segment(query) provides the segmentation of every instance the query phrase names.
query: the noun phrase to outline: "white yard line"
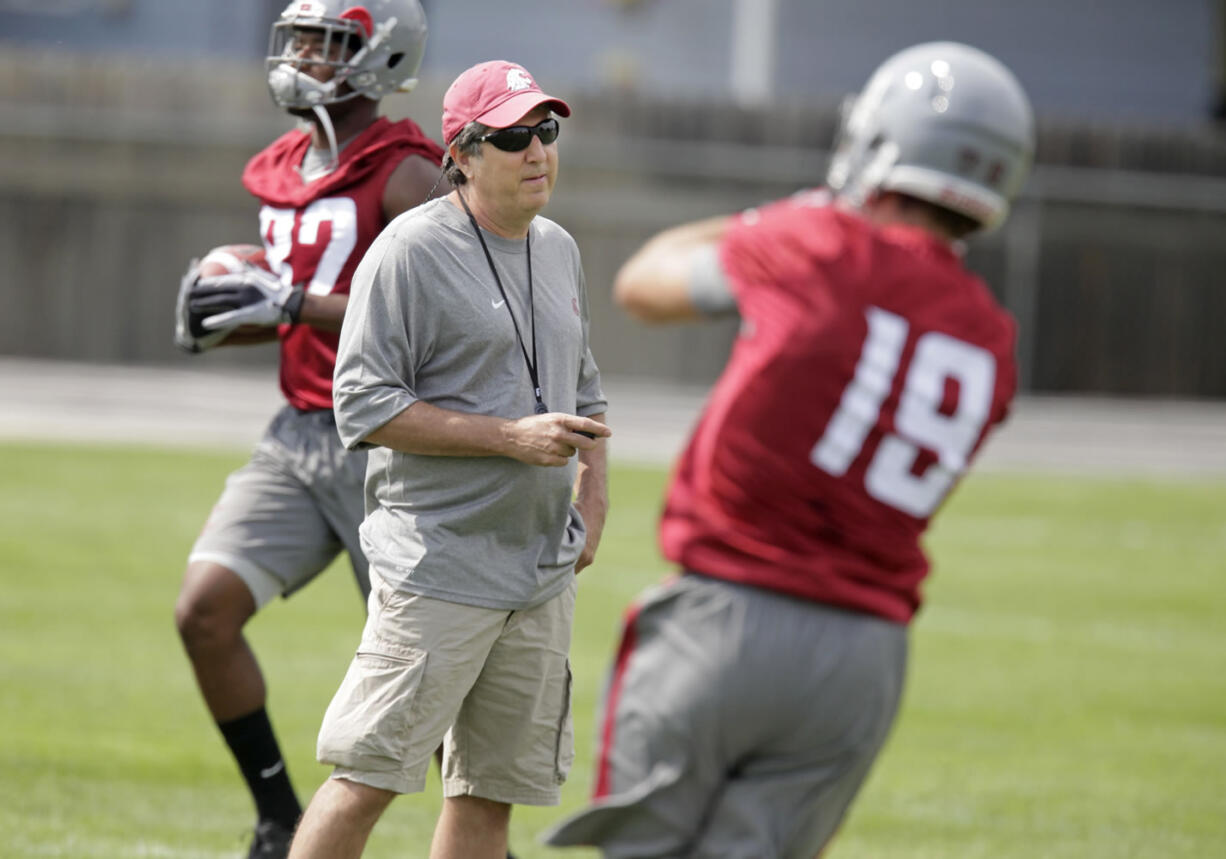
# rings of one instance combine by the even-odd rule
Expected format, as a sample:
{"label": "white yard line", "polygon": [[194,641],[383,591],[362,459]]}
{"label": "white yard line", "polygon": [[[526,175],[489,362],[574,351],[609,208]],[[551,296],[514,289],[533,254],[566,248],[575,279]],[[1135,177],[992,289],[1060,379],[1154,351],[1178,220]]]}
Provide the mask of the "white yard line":
{"label": "white yard line", "polygon": [[[273,369],[236,369],[213,363],[205,355],[200,367],[113,366],[0,357],[0,439],[43,439],[248,450],[281,402]],[[1020,399],[1008,424],[990,440],[982,456],[982,468],[998,471],[1226,479],[1226,402],[1030,397]],[[706,389],[618,377],[605,379],[614,436],[609,446],[613,460],[664,465],[673,461],[701,407]]]}

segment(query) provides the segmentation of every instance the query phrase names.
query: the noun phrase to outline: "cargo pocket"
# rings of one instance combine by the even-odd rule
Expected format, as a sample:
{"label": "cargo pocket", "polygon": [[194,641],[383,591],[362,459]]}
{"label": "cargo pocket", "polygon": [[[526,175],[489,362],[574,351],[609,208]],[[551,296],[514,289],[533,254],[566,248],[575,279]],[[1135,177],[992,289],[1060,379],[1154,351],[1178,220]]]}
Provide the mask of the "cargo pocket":
{"label": "cargo pocket", "polygon": [[564,783],[570,771],[574,757],[574,748],[573,727],[571,715],[571,703],[573,677],[568,659],[565,666],[566,674],[562,712],[558,727],[554,758],[554,766],[556,783],[560,785]]}
{"label": "cargo pocket", "polygon": [[393,772],[403,768],[410,744],[413,705],[426,667],[427,655],[422,649],[400,646],[385,646],[381,651],[359,650],[324,716],[317,745],[317,758],[322,763],[367,772]]}

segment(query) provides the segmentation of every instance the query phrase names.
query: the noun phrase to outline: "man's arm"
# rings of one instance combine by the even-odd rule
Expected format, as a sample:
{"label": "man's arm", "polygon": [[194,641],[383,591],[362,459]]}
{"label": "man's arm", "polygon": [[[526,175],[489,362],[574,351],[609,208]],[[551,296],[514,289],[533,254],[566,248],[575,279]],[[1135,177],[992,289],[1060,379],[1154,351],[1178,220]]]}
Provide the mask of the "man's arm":
{"label": "man's arm", "polygon": [[695,302],[694,281],[695,267],[704,253],[712,254],[731,223],[731,216],[721,216],[671,228],[655,235],[622,265],[614,281],[614,296],[619,305],[632,316],[644,322],[669,322],[700,319],[712,312]]}
{"label": "man's arm", "polygon": [[349,298],[348,294],[339,294],[315,295],[307,293],[304,297],[297,323],[326,331],[339,332],[348,306]]}
{"label": "man's arm", "polygon": [[240,346],[257,345],[276,341],[278,337],[278,332],[276,328],[253,326],[240,326],[225,337],[218,345],[231,346]]}
{"label": "man's arm", "polygon": [[[587,533],[585,546],[575,566],[575,573],[579,572],[593,562],[602,534],[608,509],[607,468],[606,444],[599,436],[592,447],[578,450],[578,467],[575,484],[575,503],[584,521]],[[606,418],[605,414],[591,415],[591,420],[603,425]]]}
{"label": "man's arm", "polygon": [[402,213],[421,204],[429,198],[442,196],[450,192],[451,186],[445,177],[440,179],[442,168],[429,159],[418,155],[410,155],[402,160],[390,175],[382,196],[382,206],[385,217],[389,222]]}
{"label": "man's arm", "polygon": [[[563,413],[550,413],[510,419],[461,412],[440,408],[419,400],[367,435],[364,441],[407,453],[446,456],[504,456],[534,465],[563,466],[578,451],[590,451],[602,444],[599,440],[612,434],[607,426],[597,420]],[[596,438],[585,437],[581,432],[592,433]]]}

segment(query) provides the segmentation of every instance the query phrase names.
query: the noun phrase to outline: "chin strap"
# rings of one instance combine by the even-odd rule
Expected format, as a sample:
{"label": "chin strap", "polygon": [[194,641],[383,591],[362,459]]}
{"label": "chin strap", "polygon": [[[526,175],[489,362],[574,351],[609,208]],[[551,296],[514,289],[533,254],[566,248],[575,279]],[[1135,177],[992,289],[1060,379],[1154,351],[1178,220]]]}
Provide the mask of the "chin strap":
{"label": "chin strap", "polygon": [[339,150],[334,128],[328,112],[325,106],[317,104],[311,108],[323,128],[328,141],[331,154],[331,159],[327,167],[329,173],[337,168],[339,161]]}

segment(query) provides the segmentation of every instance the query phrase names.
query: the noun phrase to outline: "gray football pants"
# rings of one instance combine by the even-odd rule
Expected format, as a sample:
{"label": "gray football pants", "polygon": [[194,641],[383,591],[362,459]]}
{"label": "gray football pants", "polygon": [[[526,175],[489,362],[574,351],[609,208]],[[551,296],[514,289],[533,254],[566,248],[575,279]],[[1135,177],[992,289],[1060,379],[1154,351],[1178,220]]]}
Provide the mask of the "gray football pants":
{"label": "gray football pants", "polygon": [[611,859],[659,857],[726,857],[740,859],[811,857],[832,837],[883,744],[897,711],[905,672],[907,641],[905,626],[878,618],[690,573],[651,591],[628,615],[624,639],[605,694],[604,721],[599,724],[596,797],[591,806],[545,836],[552,846],[593,845]]}

